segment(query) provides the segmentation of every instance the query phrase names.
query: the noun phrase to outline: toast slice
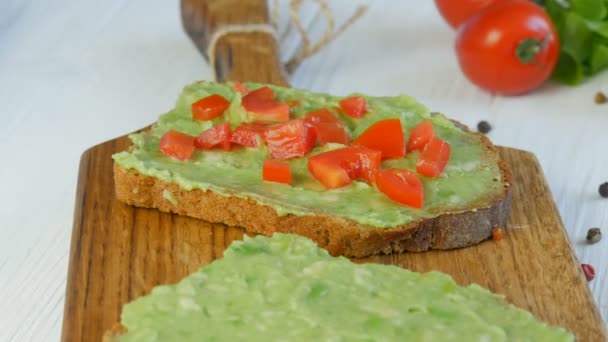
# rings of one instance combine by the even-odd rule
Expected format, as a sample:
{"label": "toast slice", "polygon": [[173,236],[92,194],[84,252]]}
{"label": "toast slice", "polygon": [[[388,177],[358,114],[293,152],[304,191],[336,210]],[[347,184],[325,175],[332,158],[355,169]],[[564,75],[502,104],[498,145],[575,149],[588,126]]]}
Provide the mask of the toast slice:
{"label": "toast slice", "polygon": [[529,313],[504,302],[504,298],[474,284],[462,288],[448,275],[435,271],[422,274],[392,266],[375,264],[356,264],[343,257],[332,257],[310,240],[295,235],[278,233],[270,237],[259,236],[232,243],[222,257],[173,285],[158,286],[149,293],[125,305],[122,310],[121,323],[107,333],[105,341],[239,341],[402,341],[406,340],[459,341],[573,341],[574,337],[564,329],[550,326],[538,321]]}
{"label": "toast slice", "polygon": [[[251,233],[270,235],[276,232],[292,233],[308,237],[334,255],[362,257],[380,253],[419,252],[431,249],[448,249],[464,247],[486,240],[492,235],[493,228],[506,225],[510,207],[510,172],[492,143],[483,135],[470,131],[466,127],[439,114],[432,114],[410,97],[363,97],[367,104],[367,112],[360,118],[350,117],[340,106],[341,97],[267,85],[274,93],[274,102],[290,103],[290,118],[304,118],[309,112],[327,110],[338,119],[351,139],[358,137],[377,121],[398,118],[407,137],[415,126],[426,120],[431,121],[436,135],[451,144],[451,156],[446,168],[439,176],[429,177],[418,174],[424,189],[424,205],[419,209],[395,202],[371,184],[361,181],[336,189],[328,189],[311,174],[307,166],[309,156],[342,148],[341,144],[329,143],[315,148],[304,156],[283,160],[290,165],[293,182],[289,185],[266,182],[262,179],[262,164],[274,153],[260,141],[258,147],[233,146],[231,151],[216,149],[197,150],[186,162],[169,157],[159,151],[159,139],[170,130],[195,136],[217,125],[228,123],[234,129],[257,119],[256,114],[244,110],[243,96],[232,83],[224,84],[199,82],[186,87],[178,99],[175,109],[163,115],[149,131],[131,135],[133,145],[129,150],[114,155],[115,190],[118,199],[132,205],[185,215],[217,223],[242,227]],[[206,121],[193,120],[192,104],[215,93],[230,101],[229,107],[222,116]],[[404,157],[382,160],[381,168],[415,169],[421,151],[408,151]],[[247,82],[250,91],[265,86]]]}

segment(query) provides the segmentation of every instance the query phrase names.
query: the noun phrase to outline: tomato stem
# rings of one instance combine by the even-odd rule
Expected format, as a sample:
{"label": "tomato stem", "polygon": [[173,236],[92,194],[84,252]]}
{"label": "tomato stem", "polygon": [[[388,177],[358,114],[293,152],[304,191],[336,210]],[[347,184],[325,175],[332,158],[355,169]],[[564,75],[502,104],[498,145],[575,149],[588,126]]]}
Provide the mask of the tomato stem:
{"label": "tomato stem", "polygon": [[521,41],[517,47],[516,52],[517,57],[522,63],[527,64],[535,64],[536,62],[535,60],[537,55],[545,48],[548,43],[547,37],[541,41],[539,38],[526,38]]}

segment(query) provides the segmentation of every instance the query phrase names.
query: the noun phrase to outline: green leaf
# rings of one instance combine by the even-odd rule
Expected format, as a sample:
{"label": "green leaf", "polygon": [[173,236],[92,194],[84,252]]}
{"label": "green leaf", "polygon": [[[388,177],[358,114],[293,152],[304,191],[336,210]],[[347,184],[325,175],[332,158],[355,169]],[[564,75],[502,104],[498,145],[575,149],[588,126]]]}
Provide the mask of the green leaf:
{"label": "green leaf", "polygon": [[553,72],[552,77],[556,79],[562,83],[570,85],[575,85],[581,82],[583,78],[583,72],[582,65],[576,61],[573,57],[562,51],[556,66]]}
{"label": "green leaf", "polygon": [[590,67],[590,71],[592,75],[597,73],[608,67],[608,46],[604,45],[598,42],[593,45],[589,63]]}
{"label": "green leaf", "polygon": [[579,65],[590,55],[593,33],[589,28],[585,20],[574,12],[566,12],[565,19],[560,38],[562,46],[562,51],[566,53],[573,58]]}
{"label": "green leaf", "polygon": [[592,20],[600,20],[605,17],[607,13],[607,9],[604,0],[569,0],[571,10],[582,16],[584,18]]}
{"label": "green leaf", "polygon": [[565,20],[565,13],[566,9],[556,0],[545,0],[544,6],[547,12],[551,18],[558,32],[561,32],[562,27]]}
{"label": "green leaf", "polygon": [[603,37],[608,38],[608,22],[604,21],[586,21],[587,25],[590,30],[594,32]]}

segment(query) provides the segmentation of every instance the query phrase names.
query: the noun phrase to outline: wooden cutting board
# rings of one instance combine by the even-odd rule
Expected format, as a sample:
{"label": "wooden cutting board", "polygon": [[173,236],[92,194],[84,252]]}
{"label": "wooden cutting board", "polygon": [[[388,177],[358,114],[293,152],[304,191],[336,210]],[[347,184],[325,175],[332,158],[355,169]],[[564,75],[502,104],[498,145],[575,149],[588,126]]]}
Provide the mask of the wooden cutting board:
{"label": "wooden cutting board", "polygon": [[[115,200],[111,154],[128,148],[129,140],[124,136],[91,148],[82,154],[78,183],[63,326],[63,341],[99,341],[103,333],[118,321],[122,305],[150,291],[155,285],[173,283],[222,255],[225,248],[234,240],[243,237],[242,229],[126,205]],[[460,285],[477,283],[495,292],[505,294],[508,301],[535,314],[540,320],[567,328],[575,333],[579,341],[607,341],[606,331],[571,246],[539,164],[532,153],[501,147],[500,154],[513,170],[513,206],[505,239],[501,241],[488,241],[472,247],[458,250],[376,256],[355,261],[393,264],[417,271],[439,270],[452,275]],[[216,70],[221,78],[249,80],[286,84],[279,69],[274,40],[268,34],[250,33],[229,35],[218,42]],[[243,22],[244,18],[252,22],[267,22],[264,0],[214,1],[212,6],[206,2],[185,0],[181,2],[185,26],[199,48],[204,48],[215,25]],[[246,58],[234,58],[245,54]]]}

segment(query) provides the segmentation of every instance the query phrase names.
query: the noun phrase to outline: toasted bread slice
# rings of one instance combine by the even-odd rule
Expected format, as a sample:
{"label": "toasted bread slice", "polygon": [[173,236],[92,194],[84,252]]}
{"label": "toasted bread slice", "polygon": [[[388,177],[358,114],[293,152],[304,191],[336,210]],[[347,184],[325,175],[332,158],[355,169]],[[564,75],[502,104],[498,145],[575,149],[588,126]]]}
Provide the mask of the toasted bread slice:
{"label": "toasted bread slice", "polygon": [[[158,152],[158,137],[169,129],[176,129],[194,135],[213,123],[190,122],[190,104],[199,98],[212,94],[220,94],[231,99],[231,108],[222,120],[237,125],[248,118],[242,110],[240,94],[232,91],[230,84],[214,84],[202,82],[187,87],[174,110],[164,116],[150,132],[135,136],[133,149],[115,156],[114,174],[117,199],[129,204],[193,217],[216,223],[242,227],[252,233],[271,235],[275,232],[293,233],[311,238],[333,255],[360,257],[381,253],[418,252],[434,249],[450,249],[468,246],[489,239],[495,226],[505,226],[509,214],[511,174],[494,146],[486,137],[440,115],[430,115],[426,109],[407,97],[385,98],[368,97],[369,107],[365,119],[352,119],[334,109],[341,98],[272,86],[277,97],[283,101],[300,101],[301,109],[292,109],[294,117],[302,117],[308,111],[326,108],[333,110],[354,137],[378,120],[389,117],[400,117],[406,130],[423,120],[432,120],[438,135],[452,144],[452,159],[443,175],[436,178],[421,177],[427,191],[427,200],[422,210],[413,209],[391,201],[372,186],[357,182],[344,189],[326,191],[301,166],[303,161],[291,160],[297,182],[291,186],[264,183],[261,176],[261,164],[267,151],[244,149],[234,152],[216,151],[197,151],[191,161],[174,161]],[[402,160],[383,161],[383,167],[412,167],[418,152],[411,152]],[[238,187],[239,177],[244,171],[248,183],[258,181],[254,186]],[[219,173],[209,166],[217,163],[228,180],[217,180]],[[238,158],[247,158],[247,163],[241,166]],[[247,84],[251,89],[261,85]]]}

